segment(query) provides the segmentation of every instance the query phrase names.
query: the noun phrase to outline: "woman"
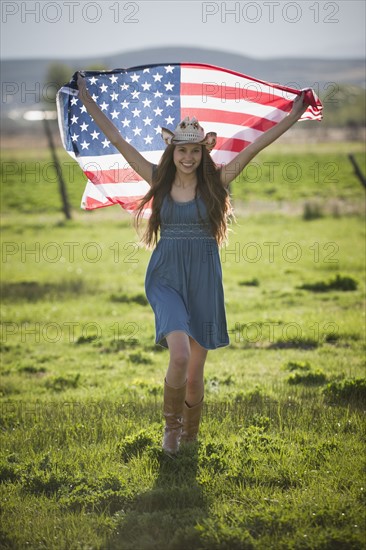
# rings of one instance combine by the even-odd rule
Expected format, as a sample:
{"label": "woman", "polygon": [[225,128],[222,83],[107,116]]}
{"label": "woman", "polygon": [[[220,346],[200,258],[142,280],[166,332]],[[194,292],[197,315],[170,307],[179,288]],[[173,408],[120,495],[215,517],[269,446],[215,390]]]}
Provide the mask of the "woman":
{"label": "woman", "polygon": [[122,137],[110,119],[103,113],[87,91],[84,78],[79,74],[77,82],[81,99],[87,110],[101,130],[135,170],[150,186],[137,211],[136,221],[138,225],[143,209],[151,201],[152,212],[142,241],[149,247],[155,247],[146,272],[145,286],[147,297],[155,313],[156,342],[169,349],[169,363],[164,382],[164,416],[166,421],[162,447],[167,454],[175,455],[178,451],[180,443],[196,441],[200,422],[204,393],[203,373],[208,350],[228,345],[221,266],[217,247],[226,240],[228,219],[231,213],[228,186],[257,154],[288,130],[305,113],[304,93],[295,100],[292,111],[279,123],[261,135],[258,139],[243,150],[229,163],[217,168],[209,155],[216,142],[216,134],[212,132],[206,135],[196,119],[185,118],[173,132],[162,128],[162,136],[167,146],[158,166],[153,165]]}

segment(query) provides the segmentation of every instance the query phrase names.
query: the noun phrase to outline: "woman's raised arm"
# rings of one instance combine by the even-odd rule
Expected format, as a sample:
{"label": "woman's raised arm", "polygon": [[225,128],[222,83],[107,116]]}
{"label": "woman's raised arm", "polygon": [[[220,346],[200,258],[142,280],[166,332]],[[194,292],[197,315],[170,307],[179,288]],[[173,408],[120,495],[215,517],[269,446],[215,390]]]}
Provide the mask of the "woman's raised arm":
{"label": "woman's raised arm", "polygon": [[291,127],[295,124],[295,123],[307,109],[308,105],[304,102],[305,94],[304,92],[295,99],[291,112],[281,121],[270,129],[265,132],[258,138],[237,155],[234,159],[227,164],[221,167],[220,172],[221,181],[224,186],[228,186],[230,182],[234,180],[242,171],[245,167],[258,153],[277,139]]}
{"label": "woman's raised arm", "polygon": [[85,80],[79,72],[77,82],[79,92],[79,96],[81,100],[88,112],[100,129],[110,141],[120,152],[135,171],[147,182],[151,185],[152,179],[152,172],[153,164],[147,160],[131,145],[123,138],[114,124],[101,110],[97,104],[90,95],[86,86]]}

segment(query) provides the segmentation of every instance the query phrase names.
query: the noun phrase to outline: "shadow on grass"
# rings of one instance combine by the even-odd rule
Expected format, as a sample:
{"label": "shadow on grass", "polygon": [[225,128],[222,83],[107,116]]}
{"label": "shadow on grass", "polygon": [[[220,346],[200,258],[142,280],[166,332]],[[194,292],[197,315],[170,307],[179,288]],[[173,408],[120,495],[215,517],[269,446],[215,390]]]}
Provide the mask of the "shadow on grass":
{"label": "shadow on grass", "polygon": [[36,281],[26,281],[11,283],[5,283],[1,285],[0,295],[3,301],[21,301],[36,302],[44,299],[61,298],[70,295],[75,295],[84,294],[87,290],[84,280],[78,279],[60,281],[59,283],[40,283]]}
{"label": "shadow on grass", "polygon": [[319,343],[317,339],[311,338],[301,337],[290,339],[279,339],[269,345],[265,348],[270,350],[283,349],[302,349],[306,350],[315,349],[318,347]]}
{"label": "shadow on grass", "polygon": [[176,458],[171,458],[160,451],[158,458],[159,471],[153,488],[146,492],[138,494],[126,513],[121,512],[122,518],[117,530],[117,534],[109,541],[108,550],[171,550],[182,550],[199,548],[199,533],[195,528],[196,524],[207,516],[207,506],[201,489],[196,480],[198,464],[198,449],[196,445],[191,445],[182,448]]}

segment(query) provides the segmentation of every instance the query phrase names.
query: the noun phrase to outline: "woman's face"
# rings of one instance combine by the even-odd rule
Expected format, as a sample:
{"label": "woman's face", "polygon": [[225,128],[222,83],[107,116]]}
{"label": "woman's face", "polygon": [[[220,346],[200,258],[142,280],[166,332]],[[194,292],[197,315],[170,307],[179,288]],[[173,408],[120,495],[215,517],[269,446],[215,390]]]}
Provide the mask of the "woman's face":
{"label": "woman's face", "polygon": [[195,172],[199,165],[202,159],[202,146],[195,144],[184,144],[182,145],[177,145],[174,149],[173,160],[177,170],[187,175]]}

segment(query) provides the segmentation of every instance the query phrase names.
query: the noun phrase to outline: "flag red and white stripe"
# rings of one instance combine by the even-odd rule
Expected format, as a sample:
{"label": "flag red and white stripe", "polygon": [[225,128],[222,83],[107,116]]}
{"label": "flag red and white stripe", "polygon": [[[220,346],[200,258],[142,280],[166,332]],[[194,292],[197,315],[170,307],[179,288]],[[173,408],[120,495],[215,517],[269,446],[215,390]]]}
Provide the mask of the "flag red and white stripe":
{"label": "flag red and white stripe", "polygon": [[[196,117],[206,132],[217,132],[217,144],[211,155],[217,165],[225,164],[267,130],[279,123],[290,112],[294,99],[303,91],[255,79],[243,74],[215,66],[200,64],[180,63],[182,64],[152,65],[103,72],[89,71],[84,72],[89,91],[103,111],[110,117],[125,139],[133,145],[151,162],[157,164],[166,146],[160,135],[162,126],[173,130],[185,116]],[[82,199],[82,208],[88,210],[118,204],[131,213],[135,211],[139,201],[148,190],[148,186],[100,131],[79,100],[75,74],[71,81],[58,92],[57,103],[60,131],[65,149],[79,164],[88,179]],[[309,105],[300,120],[322,120],[322,105],[312,88],[306,90],[306,100]]]}

